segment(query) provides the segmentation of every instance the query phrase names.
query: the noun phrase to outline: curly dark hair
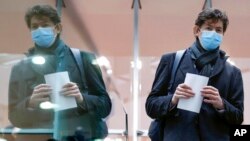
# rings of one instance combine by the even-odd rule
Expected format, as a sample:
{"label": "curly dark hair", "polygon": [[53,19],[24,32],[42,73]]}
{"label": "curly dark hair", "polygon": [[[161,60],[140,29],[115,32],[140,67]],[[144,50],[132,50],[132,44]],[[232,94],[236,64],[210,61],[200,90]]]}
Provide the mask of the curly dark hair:
{"label": "curly dark hair", "polygon": [[212,19],[214,21],[216,21],[221,20],[223,24],[223,32],[225,32],[229,23],[228,17],[225,12],[220,11],[222,10],[209,8],[207,9],[206,9],[199,13],[199,14],[196,20],[195,21],[195,25],[199,26],[200,28],[205,22],[206,21]]}
{"label": "curly dark hair", "polygon": [[45,16],[49,18],[50,18],[51,21],[55,24],[57,24],[61,22],[60,16],[58,14],[56,10],[52,6],[48,5],[36,5],[27,10],[27,11],[25,15],[25,20],[28,27],[29,28],[30,28],[31,20],[32,17],[35,16]]}

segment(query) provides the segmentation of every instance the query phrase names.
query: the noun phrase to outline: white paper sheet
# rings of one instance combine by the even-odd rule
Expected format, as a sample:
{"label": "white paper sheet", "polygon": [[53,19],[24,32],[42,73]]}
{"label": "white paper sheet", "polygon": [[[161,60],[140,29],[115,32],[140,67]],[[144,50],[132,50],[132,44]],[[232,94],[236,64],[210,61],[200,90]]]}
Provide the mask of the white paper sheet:
{"label": "white paper sheet", "polygon": [[46,84],[49,84],[52,88],[52,94],[51,99],[52,103],[56,104],[56,108],[55,109],[56,111],[68,109],[72,108],[77,107],[76,103],[75,98],[71,97],[66,97],[62,95],[59,93],[64,85],[69,82],[70,82],[68,74],[68,72],[58,72],[56,73],[48,74],[44,76],[45,78]]}
{"label": "white paper sheet", "polygon": [[188,73],[186,75],[185,81],[184,83],[191,87],[193,91],[195,94],[195,96],[188,99],[179,99],[178,106],[177,104],[177,108],[186,110],[198,113],[200,112],[201,105],[203,100],[203,96],[201,95],[201,91],[203,87],[207,85],[209,78],[204,76]]}

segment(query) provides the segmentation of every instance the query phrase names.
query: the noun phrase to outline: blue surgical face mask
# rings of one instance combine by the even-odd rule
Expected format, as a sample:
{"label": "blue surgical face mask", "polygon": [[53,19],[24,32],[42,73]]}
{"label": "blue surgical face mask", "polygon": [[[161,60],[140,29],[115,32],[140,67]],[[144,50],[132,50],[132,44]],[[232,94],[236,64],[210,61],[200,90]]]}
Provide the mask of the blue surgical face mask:
{"label": "blue surgical face mask", "polygon": [[52,27],[40,27],[36,29],[31,31],[32,39],[34,43],[35,41],[35,45],[36,44],[40,47],[47,48],[52,47],[50,46],[54,43],[56,36],[54,32]]}
{"label": "blue surgical face mask", "polygon": [[199,39],[202,47],[206,50],[209,51],[216,49],[218,47],[219,47],[222,42],[223,35],[218,33],[214,31],[203,30]]}

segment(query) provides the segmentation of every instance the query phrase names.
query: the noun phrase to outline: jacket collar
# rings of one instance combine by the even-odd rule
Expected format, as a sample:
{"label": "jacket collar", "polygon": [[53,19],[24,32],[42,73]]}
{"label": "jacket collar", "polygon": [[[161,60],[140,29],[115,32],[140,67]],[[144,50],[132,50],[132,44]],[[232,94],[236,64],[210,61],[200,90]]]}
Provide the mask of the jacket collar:
{"label": "jacket collar", "polygon": [[[31,64],[32,69],[39,74],[43,75],[46,74],[55,72],[57,70],[55,70],[57,66],[56,65],[56,61],[60,60],[61,59],[65,56],[65,52],[66,46],[62,40],[58,39],[56,42],[55,46],[54,46],[51,48],[47,49],[43,49],[36,47],[31,48],[26,55],[29,59],[28,59],[30,64]],[[45,63],[43,64],[37,64],[32,61],[36,56],[40,56],[44,58],[45,59]]]}
{"label": "jacket collar", "polygon": [[[180,72],[177,77],[184,78],[185,78],[185,76],[187,72],[190,73],[198,74],[198,73],[197,69],[196,69],[193,61],[191,55],[190,48],[188,48],[182,59],[182,61],[181,61],[178,69]],[[216,61],[213,67],[214,68],[213,70],[210,78],[212,78],[220,73],[223,69],[225,65],[226,61],[228,58],[228,56],[226,56],[224,51],[220,50],[219,56]],[[190,65],[191,64],[193,65]]]}
{"label": "jacket collar", "polygon": [[211,77],[212,78],[221,72],[224,68],[227,60],[229,56],[225,56],[225,52],[221,50],[220,51],[219,56],[216,61],[215,65],[212,67],[214,68],[212,72]]}

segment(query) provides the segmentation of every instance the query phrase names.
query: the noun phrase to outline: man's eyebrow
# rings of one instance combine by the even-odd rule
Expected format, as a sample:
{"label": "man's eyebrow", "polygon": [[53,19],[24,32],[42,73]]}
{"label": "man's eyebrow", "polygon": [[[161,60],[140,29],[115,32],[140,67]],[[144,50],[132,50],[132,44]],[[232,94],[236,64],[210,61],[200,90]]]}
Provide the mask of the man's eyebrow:
{"label": "man's eyebrow", "polygon": [[[213,27],[213,23],[215,22],[207,22],[203,25]],[[222,28],[224,27],[218,26],[215,27],[218,28]]]}

